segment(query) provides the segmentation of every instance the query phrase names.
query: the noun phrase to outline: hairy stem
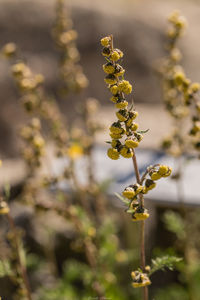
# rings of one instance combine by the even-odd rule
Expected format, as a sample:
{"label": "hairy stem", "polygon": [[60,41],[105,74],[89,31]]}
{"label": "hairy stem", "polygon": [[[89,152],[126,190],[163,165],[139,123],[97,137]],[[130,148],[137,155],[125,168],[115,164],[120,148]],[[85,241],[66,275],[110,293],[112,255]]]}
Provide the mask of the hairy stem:
{"label": "hairy stem", "polygon": [[[145,221],[141,221],[141,228],[140,245],[140,252],[141,268],[144,272],[145,270]],[[141,181],[138,166],[134,149],[132,149],[133,151],[133,156],[132,158],[135,172],[136,178],[138,184],[141,184]],[[146,285],[143,289],[143,300],[148,300],[148,288]],[[141,207],[142,206],[144,206],[144,199],[142,194],[139,194],[140,200]]]}

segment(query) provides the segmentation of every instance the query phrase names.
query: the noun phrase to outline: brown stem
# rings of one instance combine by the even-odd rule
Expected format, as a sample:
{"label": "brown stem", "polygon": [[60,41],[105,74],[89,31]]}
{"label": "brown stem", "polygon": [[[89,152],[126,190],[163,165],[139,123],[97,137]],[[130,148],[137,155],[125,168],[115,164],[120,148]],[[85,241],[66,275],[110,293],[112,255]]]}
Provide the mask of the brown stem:
{"label": "brown stem", "polygon": [[160,165],[161,164],[156,164],[154,165],[147,168],[147,169],[141,178],[140,183],[141,184],[143,184],[143,182],[145,179],[147,175],[148,174],[150,174],[148,173],[156,167]]}
{"label": "brown stem", "polygon": [[23,263],[21,257],[20,253],[19,246],[18,238],[14,221],[10,214],[8,212],[7,217],[7,219],[9,223],[11,229],[13,233],[15,246],[16,247],[17,257],[21,273],[22,278],[25,286],[28,300],[32,300],[31,292],[28,278],[26,268]]}
{"label": "brown stem", "polygon": [[[145,269],[145,221],[141,221],[141,234],[140,241],[141,245],[140,246],[140,254],[141,264],[141,268],[144,273]],[[136,178],[138,184],[141,184],[141,181],[138,166],[136,157],[134,149],[132,149],[133,151],[133,156],[132,158],[135,172]],[[143,289],[143,300],[148,300],[148,288],[146,285]],[[141,205],[144,206],[144,199],[142,194],[139,194],[140,200]]]}

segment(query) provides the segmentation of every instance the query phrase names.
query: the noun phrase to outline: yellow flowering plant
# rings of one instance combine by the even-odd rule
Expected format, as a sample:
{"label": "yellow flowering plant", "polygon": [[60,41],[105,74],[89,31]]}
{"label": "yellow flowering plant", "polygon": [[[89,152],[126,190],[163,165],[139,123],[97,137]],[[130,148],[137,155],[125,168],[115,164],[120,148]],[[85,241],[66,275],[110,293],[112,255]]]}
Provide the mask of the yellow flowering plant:
{"label": "yellow flowering plant", "polygon": [[[15,288],[15,294],[14,299],[19,300],[32,300],[29,280],[27,274],[26,264],[25,257],[25,251],[23,245],[22,234],[23,236],[22,230],[16,227],[14,220],[10,212],[10,208],[8,204],[8,200],[10,196],[10,189],[8,185],[5,188],[5,195],[0,195],[0,217],[4,217],[8,228],[6,235],[6,240],[7,244],[4,245],[5,249],[1,252],[0,259],[0,267],[2,264],[1,277],[8,276],[12,281]],[[1,257],[4,256],[4,259]],[[3,255],[4,250],[5,252]]]}
{"label": "yellow flowering plant", "polygon": [[[164,102],[167,110],[174,121],[174,129],[171,135],[165,138],[163,142],[163,148],[174,156],[179,157],[191,148],[195,149],[198,153],[200,145],[200,101],[198,95],[200,88],[200,84],[196,82],[192,82],[186,75],[181,63],[182,55],[180,50],[177,45],[180,38],[183,36],[187,23],[186,19],[177,11],[176,11],[169,15],[168,21],[170,25],[167,34],[167,55],[163,60],[160,68],[160,72],[162,76]],[[190,119],[190,127],[189,129],[185,120]],[[187,130],[183,129],[187,128]]]}
{"label": "yellow flowering plant", "polygon": [[[175,287],[168,286],[169,294],[175,292],[178,298],[185,296],[188,299],[197,299],[199,295],[199,291],[197,275],[200,268],[199,261],[200,257],[198,236],[199,220],[199,209],[188,205],[184,191],[183,180],[185,172],[185,166],[188,161],[188,157],[193,158],[199,158],[200,136],[200,109],[199,111],[200,103],[199,95],[200,85],[198,82],[193,82],[186,76],[186,72],[181,64],[182,55],[178,45],[179,40],[184,34],[187,22],[184,16],[178,11],[174,11],[168,16],[169,28],[167,31],[167,55],[162,61],[160,72],[162,77],[163,97],[166,109],[170,115],[174,125],[174,129],[171,135],[165,138],[162,143],[162,148],[169,154],[175,158],[175,165],[176,169],[173,178],[176,182],[179,210],[174,211],[170,210],[164,213],[163,220],[167,230],[173,233],[176,237],[176,241],[174,244],[174,251],[183,255],[183,261],[179,270],[181,274],[181,283]],[[164,299],[164,292],[160,291],[157,295],[160,299]]]}
{"label": "yellow flowering plant", "polygon": [[111,146],[107,152],[108,157],[114,160],[118,160],[120,156],[132,159],[136,178],[136,183],[130,185],[124,189],[120,198],[128,207],[126,212],[130,213],[134,222],[140,221],[141,225],[141,241],[140,239],[141,267],[137,270],[132,272],[131,275],[133,281],[132,285],[134,288],[143,287],[143,299],[148,300],[148,287],[151,283],[150,276],[153,272],[151,272],[151,268],[145,264],[145,220],[149,217],[149,213],[145,206],[144,194],[146,194],[156,186],[156,181],[163,177],[167,177],[171,175],[172,169],[165,165],[156,164],[156,165],[147,167],[146,171],[141,175],[140,175],[136,158],[135,148],[137,148],[143,138],[143,134],[148,131],[138,131],[138,125],[135,120],[139,113],[133,108],[133,104],[129,107],[125,95],[131,94],[132,90],[132,86],[128,81],[124,79],[124,75],[125,71],[120,64],[120,60],[123,56],[123,52],[113,47],[113,36],[111,35],[101,39],[101,45],[103,46],[102,53],[107,62],[103,65],[103,69],[106,74],[105,81],[109,90],[112,94],[111,101],[114,102],[116,108],[119,109],[116,113],[117,120],[110,126],[110,136],[112,140],[108,142]]}
{"label": "yellow flowering plant", "polygon": [[[43,83],[45,78],[40,74],[35,74],[25,62],[17,57],[17,48],[7,44],[3,49],[4,56],[10,59],[13,78],[20,96],[20,102],[30,119],[20,132],[24,143],[22,152],[26,167],[27,174],[20,193],[14,200],[20,201],[22,205],[30,207],[34,214],[33,218],[37,220],[41,215],[55,214],[55,218],[61,218],[62,224],[72,227],[72,239],[64,245],[65,249],[70,250],[77,259],[70,258],[66,263],[66,267],[69,277],[74,273],[74,268],[78,273],[76,280],[66,279],[64,275],[60,278],[56,271],[58,267],[55,258],[55,251],[52,246],[52,238],[56,232],[50,227],[47,237],[50,241],[47,250],[45,244],[41,243],[42,252],[44,252],[42,268],[44,264],[56,284],[52,288],[41,285],[29,288],[24,296],[24,300],[30,300],[34,297],[38,299],[52,299],[56,289],[57,293],[54,299],[63,299],[63,289],[59,289],[59,282],[63,281],[66,299],[73,299],[70,293],[72,289],[74,297],[80,297],[80,291],[84,298],[93,296],[102,299],[111,295],[119,294],[118,299],[122,299],[116,276],[117,262],[121,265],[126,264],[128,256],[121,248],[116,232],[118,228],[112,209],[106,204],[105,188],[97,181],[95,171],[95,163],[93,151],[97,132],[102,129],[96,120],[95,115],[99,105],[97,99],[88,98],[81,107],[80,120],[67,127],[56,101],[46,93]],[[77,65],[77,60],[68,55],[75,47],[76,34],[72,28],[65,26],[70,20],[64,16],[63,8],[63,1],[57,0],[57,17],[53,31],[55,41],[61,52],[62,59],[59,68],[62,81],[61,85],[66,92],[74,92],[84,87],[86,80],[79,81],[83,76],[82,70]],[[53,159],[64,158],[68,163],[59,175],[52,174],[52,162],[48,155],[49,140],[53,149]],[[83,173],[87,181],[82,183],[77,173],[76,165],[79,158],[83,158],[87,163]],[[0,211],[2,215],[8,212],[8,207],[5,202],[1,202]],[[25,285],[20,275],[16,285],[19,290]],[[120,89],[127,92],[130,88],[125,80]],[[77,280],[83,284],[84,292],[77,288]],[[50,172],[43,174],[41,169],[46,166]],[[60,187],[64,183],[69,188],[64,192]],[[121,55],[121,51],[116,51],[113,60]],[[42,224],[40,229],[48,228],[49,224]],[[123,74],[123,70],[117,69],[118,75]],[[12,231],[16,237],[16,232],[12,227]],[[16,265],[12,265],[12,269],[17,269]],[[48,131],[43,130],[47,124]],[[69,74],[66,73],[69,67]],[[80,121],[81,128],[78,127]]]}

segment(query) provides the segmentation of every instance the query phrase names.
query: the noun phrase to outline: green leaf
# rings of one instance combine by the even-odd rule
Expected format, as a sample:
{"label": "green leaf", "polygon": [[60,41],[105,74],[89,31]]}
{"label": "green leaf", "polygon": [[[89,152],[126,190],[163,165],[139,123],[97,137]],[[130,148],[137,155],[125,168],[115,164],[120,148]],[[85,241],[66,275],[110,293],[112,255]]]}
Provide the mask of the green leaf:
{"label": "green leaf", "polygon": [[162,257],[158,257],[154,259],[152,259],[152,262],[151,269],[149,274],[150,276],[155,272],[159,270],[164,270],[166,269],[173,270],[175,265],[183,259],[175,256],[172,256],[166,255]]}
{"label": "green leaf", "polygon": [[119,194],[117,193],[114,194],[124,203],[125,203],[128,207],[130,203],[131,202]]}
{"label": "green leaf", "polygon": [[108,62],[112,62],[111,61],[109,58],[105,57],[105,58]]}
{"label": "green leaf", "polygon": [[131,213],[131,214],[135,212],[136,211],[131,208],[130,208],[126,210],[127,213]]}
{"label": "green leaf", "polygon": [[12,272],[10,264],[8,260],[0,260],[0,278],[3,277],[7,276],[11,276],[12,274]]}
{"label": "green leaf", "polygon": [[148,131],[151,129],[145,129],[147,130],[142,130],[136,132],[142,134],[149,132]]}
{"label": "green leaf", "polygon": [[185,228],[184,222],[180,214],[176,213],[172,211],[167,211],[164,215],[164,222],[166,226],[167,229],[172,232],[176,234],[178,238],[182,240],[186,237]]}

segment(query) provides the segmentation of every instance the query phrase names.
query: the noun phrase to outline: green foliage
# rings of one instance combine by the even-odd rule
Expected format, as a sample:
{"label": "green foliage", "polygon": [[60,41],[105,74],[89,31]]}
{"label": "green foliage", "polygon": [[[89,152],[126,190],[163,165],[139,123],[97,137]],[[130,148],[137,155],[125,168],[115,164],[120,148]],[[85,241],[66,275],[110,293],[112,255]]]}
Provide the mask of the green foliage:
{"label": "green foliage", "polygon": [[10,264],[8,260],[4,259],[5,260],[0,260],[0,278],[3,277],[7,276],[11,276],[12,274],[12,270]]}
{"label": "green foliage", "polygon": [[159,289],[154,298],[154,300],[180,300],[189,300],[189,297],[187,292],[185,288],[179,285],[173,284],[175,285],[169,286],[171,287],[166,287],[163,289]]}
{"label": "green foliage", "polygon": [[117,193],[114,194],[127,206],[129,206],[130,202],[131,201]]}
{"label": "green foliage", "polygon": [[184,221],[180,215],[181,214],[176,213],[172,211],[167,211],[164,215],[164,222],[167,229],[177,235],[178,238],[182,240],[184,239],[186,235],[185,230],[185,226]]}
{"label": "green foliage", "polygon": [[151,275],[157,271],[160,270],[164,270],[166,269],[173,270],[175,265],[183,259],[181,258],[177,258],[179,257],[164,255],[166,256],[160,257],[158,257],[154,259],[152,259],[152,263],[151,270],[149,274]]}

